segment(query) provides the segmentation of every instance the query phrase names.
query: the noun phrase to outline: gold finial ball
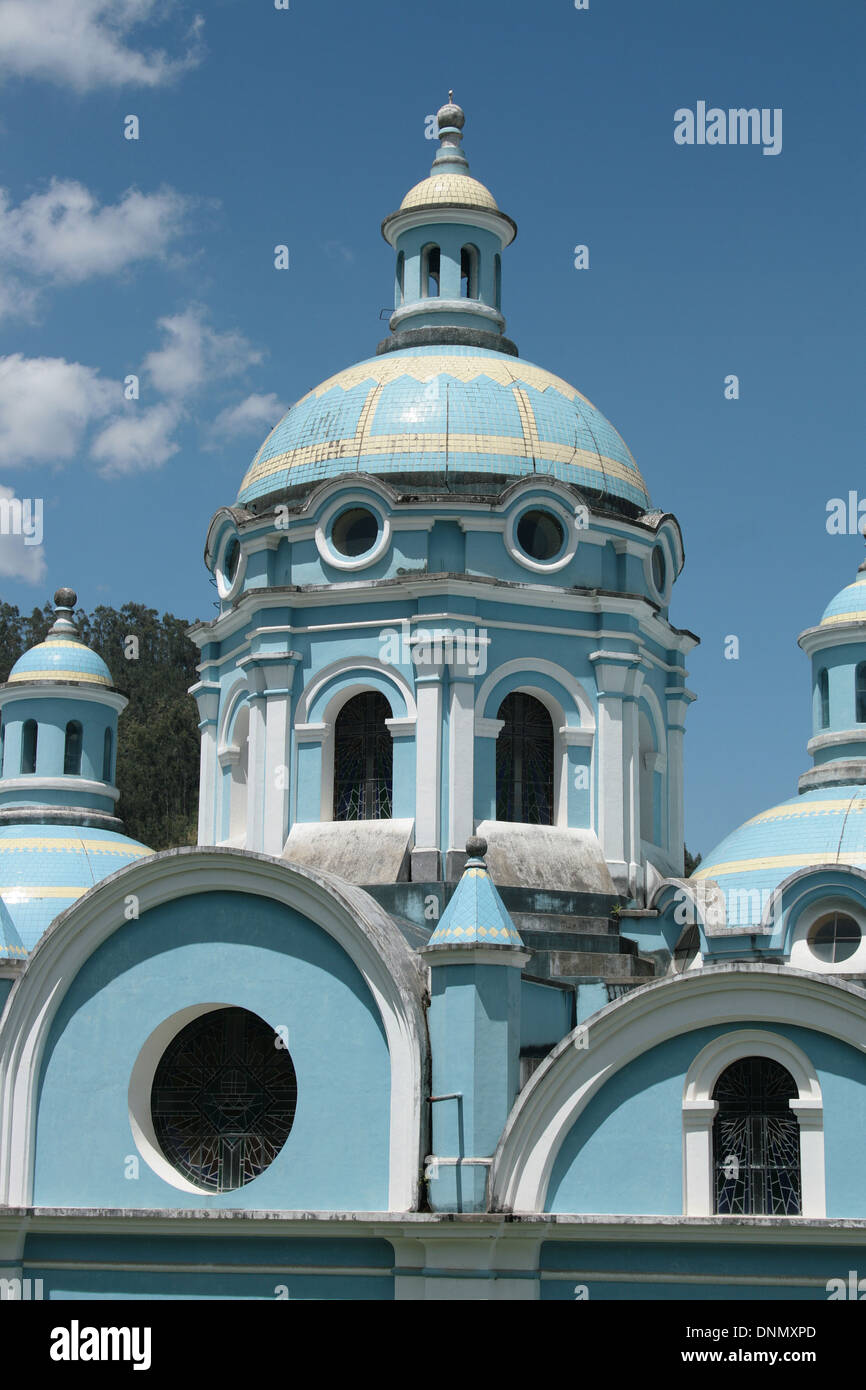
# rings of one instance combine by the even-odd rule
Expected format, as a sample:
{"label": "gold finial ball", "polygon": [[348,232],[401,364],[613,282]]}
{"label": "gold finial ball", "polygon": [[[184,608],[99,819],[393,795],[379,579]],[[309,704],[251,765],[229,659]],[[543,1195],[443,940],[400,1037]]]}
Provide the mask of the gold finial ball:
{"label": "gold finial ball", "polygon": [[74,609],[77,599],[77,595],[75,591],[67,587],[61,587],[54,593],[54,602],[57,607],[68,609]]}
{"label": "gold finial ball", "polygon": [[453,91],[449,91],[449,101],[440,108],[437,114],[438,125],[440,130],[448,127],[462,130],[465,122],[465,115],[461,107],[453,102]]}

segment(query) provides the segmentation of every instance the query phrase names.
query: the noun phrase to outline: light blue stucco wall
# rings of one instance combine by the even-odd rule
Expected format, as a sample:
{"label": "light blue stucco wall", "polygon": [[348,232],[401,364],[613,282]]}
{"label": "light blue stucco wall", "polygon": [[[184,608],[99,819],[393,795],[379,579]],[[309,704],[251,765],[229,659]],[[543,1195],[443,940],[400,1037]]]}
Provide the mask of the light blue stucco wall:
{"label": "light blue stucco wall", "polygon": [[[39,1088],[35,1183],[36,1204],[123,1207],[204,1207],[383,1210],[387,1208],[390,1086],[389,1056],[380,1017],[362,977],[342,948],[322,930],[293,910],[256,896],[220,892],[184,897],[148,911],[137,921],[126,922],[83,964],[61,1005],[50,1032]],[[243,1007],[288,1030],[288,1045],[298,1078],[298,1108],[290,1137],[271,1167],[246,1186],[223,1195],[181,1191],[161,1178],[141,1159],[137,1181],[125,1179],[126,1157],[137,1153],[128,1118],[128,1087],[134,1063],[151,1031],[177,1011],[204,1002]]]}
{"label": "light blue stucco wall", "polygon": [[[716,1027],[695,1030],[653,1048],[619,1070],[589,1103],[563,1142],[552,1171],[545,1209],[555,1212],[664,1215],[682,1215],[683,1189],[682,1154],[682,1098],[687,1070],[705,1044],[731,1029]],[[766,1029],[789,1037],[810,1059],[817,1070],[823,1097],[828,1217],[866,1218],[866,1190],[857,1156],[866,1152],[866,1058],[837,1040],[800,1027],[778,1028]],[[751,1027],[768,1028],[758,1020]]]}

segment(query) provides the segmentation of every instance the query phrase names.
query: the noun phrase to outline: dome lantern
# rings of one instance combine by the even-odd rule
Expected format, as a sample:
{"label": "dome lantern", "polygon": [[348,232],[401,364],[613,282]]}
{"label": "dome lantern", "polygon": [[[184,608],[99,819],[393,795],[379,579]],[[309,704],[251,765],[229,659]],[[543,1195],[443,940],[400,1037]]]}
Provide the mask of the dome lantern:
{"label": "dome lantern", "polygon": [[379,353],[407,347],[441,343],[470,345],[518,355],[515,345],[504,337],[505,321],[501,311],[501,252],[516,237],[516,223],[501,211],[489,190],[470,175],[468,160],[462,148],[464,111],[450,99],[436,114],[440,143],[429,175],[406,194],[399,209],[382,223],[383,236],[396,251],[395,308],[389,324],[393,335],[378,346]]}
{"label": "dome lantern", "polygon": [[55,593],[55,618],[44,640],[25,652],[15,663],[6,683],[0,687],[0,824],[33,821],[98,826],[121,832],[124,826],[114,813],[119,794],[114,784],[118,718],[128,700],[115,686],[105,661],[84,643],[74,618],[77,594],[65,586]]}
{"label": "dome lantern", "polygon": [[866,783],[866,564],[860,563],[855,579],[841,590],[828,604],[818,625],[801,633],[799,644],[811,659],[813,688],[813,736],[807,747],[816,765],[800,778],[800,791],[819,787]]}

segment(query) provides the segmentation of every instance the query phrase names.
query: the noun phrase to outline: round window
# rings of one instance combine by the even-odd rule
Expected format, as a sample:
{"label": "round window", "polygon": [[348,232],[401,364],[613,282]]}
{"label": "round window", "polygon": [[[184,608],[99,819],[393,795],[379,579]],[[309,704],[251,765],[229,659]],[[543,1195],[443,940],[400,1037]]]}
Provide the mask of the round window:
{"label": "round window", "polygon": [[661,546],[656,546],[652,553],[652,572],[653,582],[657,590],[661,595],[665,591],[667,572],[667,567],[664,552]]}
{"label": "round window", "polygon": [[232,584],[236,575],[240,558],[240,545],[237,538],[233,538],[228,544],[225,553],[223,568],[225,579],[229,586]]}
{"label": "round window", "polygon": [[182,1029],[170,1043],[157,1066],[151,1090],[151,1115],[156,1138],[167,1160],[183,1175],[208,1191],[229,1191],[247,1184],[270,1166],[284,1145],[293,1125],[297,1096],[297,1083],[293,1063],[278,1034],[259,1016],[237,1007],[209,1011]]}
{"label": "round window", "polygon": [[541,562],[553,560],[561,551],[565,537],[562,524],[556,516],[549,512],[533,508],[524,513],[519,519],[516,530],[517,540],[523,551],[534,559]]}
{"label": "round window", "polygon": [[848,914],[833,912],[821,918],[812,928],[809,935],[809,943],[812,951],[817,958],[826,963],[839,963],[848,959],[856,953],[862,938],[862,932],[857,922]]}
{"label": "round window", "polygon": [[371,510],[360,507],[352,507],[341,513],[332,525],[331,538],[334,548],[342,555],[352,557],[363,555],[373,547],[379,534],[379,520]]}

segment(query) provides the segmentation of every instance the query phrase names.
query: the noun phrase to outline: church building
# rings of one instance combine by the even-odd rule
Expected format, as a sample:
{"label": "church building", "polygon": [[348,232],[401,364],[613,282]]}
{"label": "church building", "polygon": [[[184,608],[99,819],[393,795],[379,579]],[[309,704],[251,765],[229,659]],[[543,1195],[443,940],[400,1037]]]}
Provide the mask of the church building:
{"label": "church building", "polygon": [[828,1299],[866,1259],[866,561],[799,641],[810,662],[813,726],[797,795],[746,822],[685,877],[683,792],[688,657],[699,638],[670,621],[672,590],[685,561],[677,517],[654,502],[629,448],[607,418],[565,379],[520,357],[503,312],[507,252],[518,227],[468,169],[461,108],[448,98],[431,171],[381,224],[395,261],[391,332],[368,359],[339,371],[292,406],[254,455],[234,500],[215,498],[204,554],[220,598],[217,617],[194,626],[201,753],[198,845],[155,852],[125,835],[114,773],[123,681],[80,639],[72,589],[58,589],[54,626],[0,685],[0,1293],[4,1297],[377,1300]]}

